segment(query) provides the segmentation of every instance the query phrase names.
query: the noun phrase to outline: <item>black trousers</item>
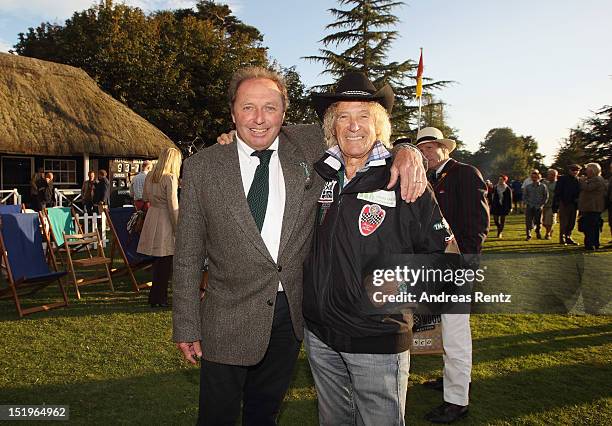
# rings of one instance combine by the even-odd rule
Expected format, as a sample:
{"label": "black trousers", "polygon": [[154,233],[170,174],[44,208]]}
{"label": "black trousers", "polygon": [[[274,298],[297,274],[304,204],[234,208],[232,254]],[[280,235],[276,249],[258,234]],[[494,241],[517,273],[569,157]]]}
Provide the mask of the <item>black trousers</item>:
{"label": "black trousers", "polygon": [[[288,303],[284,292],[278,292],[276,297],[274,317],[269,345],[265,357],[257,364],[249,367],[215,363],[202,359],[200,382],[199,416],[197,425],[223,425],[234,426],[240,413],[240,407],[242,401],[242,425],[259,426],[275,425],[282,401],[290,383],[301,343],[295,337],[290,316]],[[206,354],[206,342],[202,342],[202,351]]]}
{"label": "black trousers", "polygon": [[498,233],[499,233],[503,232],[505,224],[506,218],[506,216],[504,215],[494,215],[494,221],[497,228]]}
{"label": "black trousers", "polygon": [[601,213],[597,212],[586,212],[581,214],[582,228],[585,236],[584,240],[585,248],[591,249],[600,247],[600,242],[601,218]]}
{"label": "black trousers", "polygon": [[561,239],[564,236],[571,237],[571,234],[575,226],[577,213],[577,206],[572,203],[566,204],[561,201],[559,208],[560,236]]}
{"label": "black trousers", "polygon": [[165,256],[163,257],[156,257],[153,263],[152,268],[153,277],[152,278],[152,286],[150,290],[148,300],[149,304],[168,304],[168,284],[172,274],[173,256]]}

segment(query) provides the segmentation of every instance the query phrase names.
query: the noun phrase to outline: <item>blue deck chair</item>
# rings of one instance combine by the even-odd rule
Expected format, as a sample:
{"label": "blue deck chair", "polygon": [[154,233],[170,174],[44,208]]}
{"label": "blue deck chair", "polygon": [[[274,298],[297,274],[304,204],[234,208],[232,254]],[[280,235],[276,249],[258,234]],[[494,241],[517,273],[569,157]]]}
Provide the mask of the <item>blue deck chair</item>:
{"label": "blue deck chair", "polygon": [[[131,216],[137,210],[133,206],[108,209],[105,205],[103,210],[112,233],[112,238],[110,255],[111,261],[111,273],[116,276],[128,275],[132,283],[133,288],[135,292],[139,292],[140,290],[151,286],[151,281],[147,282],[139,283],[134,276],[134,271],[147,268],[151,266],[155,258],[137,253],[137,249],[139,240],[139,234],[134,234],[130,235],[127,229],[127,224]],[[117,252],[119,253],[124,263],[123,267],[112,267]]]}
{"label": "blue deck chair", "polygon": [[23,212],[23,206],[19,204],[11,204],[7,205],[3,204],[0,204],[0,214],[19,213]]}
{"label": "blue deck chair", "polygon": [[[48,310],[68,305],[67,296],[60,278],[68,272],[52,270],[47,263],[43,249],[39,217],[37,213],[0,214],[0,248],[2,252],[2,261],[7,271],[7,287],[0,286],[0,298],[13,298],[19,317],[36,312]],[[34,293],[57,281],[64,301],[27,308],[21,308],[20,297]],[[52,265],[55,270],[55,261],[52,256]]]}

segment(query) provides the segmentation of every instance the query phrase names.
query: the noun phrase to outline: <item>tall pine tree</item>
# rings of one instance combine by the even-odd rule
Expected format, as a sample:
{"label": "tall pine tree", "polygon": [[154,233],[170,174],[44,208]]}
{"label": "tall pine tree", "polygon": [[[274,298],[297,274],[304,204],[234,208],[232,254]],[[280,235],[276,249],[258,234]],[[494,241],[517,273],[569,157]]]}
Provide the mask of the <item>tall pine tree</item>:
{"label": "tall pine tree", "polygon": [[[392,120],[395,135],[410,133],[410,123],[415,121],[417,107],[410,104],[414,99],[416,87],[416,73],[417,63],[410,59],[400,62],[388,62],[388,53],[392,44],[398,38],[398,32],[393,29],[399,22],[399,18],[393,14],[394,9],[403,5],[403,1],[387,0],[337,0],[342,8],[328,9],[336,21],[326,26],[326,30],[335,31],[319,41],[324,45],[317,55],[304,57],[306,59],[321,63],[325,67],[323,74],[331,76],[336,80],[349,71],[362,71],[379,87],[388,82],[395,92],[396,98]],[[424,85],[425,91],[441,87],[450,82],[446,81],[430,82]],[[315,90],[329,90],[334,84],[328,84],[315,87]],[[332,49],[339,49],[338,53]]]}

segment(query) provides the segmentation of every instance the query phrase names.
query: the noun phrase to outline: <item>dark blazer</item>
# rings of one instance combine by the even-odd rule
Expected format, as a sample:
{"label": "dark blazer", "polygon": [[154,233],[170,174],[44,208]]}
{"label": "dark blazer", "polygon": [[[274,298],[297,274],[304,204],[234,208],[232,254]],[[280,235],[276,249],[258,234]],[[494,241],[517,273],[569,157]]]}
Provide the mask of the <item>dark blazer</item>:
{"label": "dark blazer", "polygon": [[105,177],[101,177],[98,181],[95,186],[93,201],[96,204],[102,202],[109,205],[110,193],[110,183],[109,179]]}
{"label": "dark blazer", "polygon": [[[319,125],[283,127],[280,134],[279,154],[285,185],[286,197],[278,258],[278,264],[274,262],[263,241],[250,211],[244,192],[236,143],[225,145],[215,145],[197,153],[184,162],[181,195],[174,261],[173,296],[173,340],[180,343],[202,340],[203,356],[206,360],[219,363],[247,366],[257,364],[266,353],[271,332],[278,282],[282,282],[289,304],[291,317],[296,337],[301,340],[303,336],[302,297],[303,263],[311,246],[317,203],[324,182],[313,169],[313,164],[324,153],[323,136]],[[208,286],[202,303],[198,296],[203,264],[208,255]]]}
{"label": "dark blazer", "polygon": [[512,208],[512,190],[508,185],[502,194],[501,201],[497,189],[497,185],[493,187],[493,188],[490,206],[490,211],[491,215],[500,216],[505,216],[509,214]]}
{"label": "dark blazer", "polygon": [[577,205],[580,192],[580,183],[577,177],[574,177],[570,175],[564,175],[559,177],[555,189],[553,201],[553,211],[558,211],[561,202],[566,205],[571,204]]}
{"label": "dark blazer", "polygon": [[441,210],[455,236],[460,249],[463,254],[476,254],[480,253],[488,232],[490,219],[486,196],[488,190],[479,170],[470,165],[459,162],[451,158],[446,164],[436,180],[432,185]]}

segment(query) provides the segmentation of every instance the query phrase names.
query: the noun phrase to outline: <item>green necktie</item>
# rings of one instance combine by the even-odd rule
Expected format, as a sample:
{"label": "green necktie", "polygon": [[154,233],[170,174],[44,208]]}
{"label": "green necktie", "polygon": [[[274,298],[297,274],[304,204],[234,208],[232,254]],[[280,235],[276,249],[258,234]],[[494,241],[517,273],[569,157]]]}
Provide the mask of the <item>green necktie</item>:
{"label": "green necktie", "polygon": [[248,193],[247,200],[252,214],[259,231],[261,232],[265,218],[267,207],[269,188],[269,162],[274,150],[264,150],[262,151],[255,151],[250,155],[259,157],[260,163],[256,169],[252,184]]}

